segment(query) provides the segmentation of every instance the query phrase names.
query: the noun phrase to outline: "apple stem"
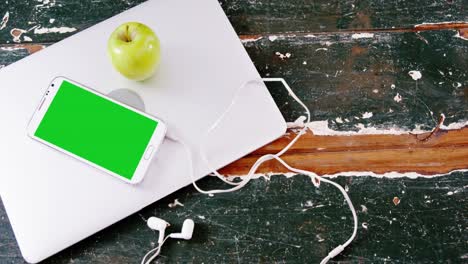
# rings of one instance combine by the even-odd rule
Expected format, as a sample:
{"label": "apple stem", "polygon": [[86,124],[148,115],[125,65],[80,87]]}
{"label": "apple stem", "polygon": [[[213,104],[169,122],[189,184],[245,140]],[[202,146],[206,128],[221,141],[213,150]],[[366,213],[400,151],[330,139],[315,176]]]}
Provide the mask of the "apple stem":
{"label": "apple stem", "polygon": [[126,29],[125,40],[127,42],[131,42],[131,39],[129,31],[129,25],[126,25]]}

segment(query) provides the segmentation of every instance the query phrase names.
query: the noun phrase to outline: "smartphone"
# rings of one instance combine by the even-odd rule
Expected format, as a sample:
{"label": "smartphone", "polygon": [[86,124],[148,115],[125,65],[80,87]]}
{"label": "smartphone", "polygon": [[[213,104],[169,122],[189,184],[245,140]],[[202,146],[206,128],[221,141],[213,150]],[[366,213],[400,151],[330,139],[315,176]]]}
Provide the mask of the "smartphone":
{"label": "smartphone", "polygon": [[166,133],[166,125],[159,119],[112,99],[78,83],[63,77],[57,77],[51,82],[34,113],[27,130],[30,137],[52,148],[69,155],[128,183],[135,184],[143,179],[151,162],[161,145]]}

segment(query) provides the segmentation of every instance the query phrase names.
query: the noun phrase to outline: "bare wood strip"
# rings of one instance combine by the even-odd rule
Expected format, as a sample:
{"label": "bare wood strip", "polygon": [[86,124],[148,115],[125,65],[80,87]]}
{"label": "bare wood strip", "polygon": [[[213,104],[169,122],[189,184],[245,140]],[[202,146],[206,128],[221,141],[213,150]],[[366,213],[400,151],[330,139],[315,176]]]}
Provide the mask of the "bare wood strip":
{"label": "bare wood strip", "polygon": [[[460,169],[468,169],[468,127],[457,130],[440,130],[426,141],[420,139],[426,137],[429,133],[417,135],[408,134],[402,135],[365,135],[343,136],[317,136],[310,133],[305,134],[283,157],[290,165],[300,168],[313,171],[320,175],[351,171],[370,171],[380,174],[388,172],[415,172],[425,175],[441,174]],[[259,156],[268,153],[274,153],[280,150],[288,143],[292,136],[290,133],[264,147],[229,165],[221,170],[224,174],[233,175],[239,175],[246,174],[252,165]],[[288,171],[276,161],[270,161],[261,166],[258,172],[265,173],[272,172],[283,173]]]}

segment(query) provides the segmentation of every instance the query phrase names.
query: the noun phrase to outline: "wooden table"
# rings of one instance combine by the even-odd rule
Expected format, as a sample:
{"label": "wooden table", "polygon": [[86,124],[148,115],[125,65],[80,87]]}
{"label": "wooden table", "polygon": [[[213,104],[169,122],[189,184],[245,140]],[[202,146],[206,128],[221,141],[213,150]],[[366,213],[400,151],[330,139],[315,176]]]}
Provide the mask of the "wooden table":
{"label": "wooden table", "polygon": [[[359,229],[357,239],[334,261],[357,263],[467,263],[468,217],[467,172],[451,172],[468,168],[468,128],[464,127],[468,118],[468,13],[461,0],[433,1],[383,1],[379,0],[343,1],[219,0],[262,77],[284,77],[312,111],[311,130],[284,158],[292,164],[322,174],[341,175],[333,179],[345,187],[358,211]],[[159,262],[230,263],[316,263],[333,247],[344,241],[351,233],[351,216],[338,191],[325,184],[316,190],[306,176],[284,177],[285,169],[272,161],[261,168],[267,175],[254,180],[245,188],[235,193],[206,197],[187,187],[115,225],[49,259],[45,263],[137,263],[144,253],[156,243],[156,234],[147,229],[145,219],[155,214],[173,223],[172,231],[179,229],[184,218],[191,217],[197,224],[193,241],[169,241],[163,249]],[[81,1],[42,0],[16,1],[8,0],[0,5],[0,43],[0,68],[142,2],[138,0],[117,1],[107,0]],[[0,263],[23,263],[3,207],[0,205]],[[257,156],[277,150],[296,133],[293,128],[284,137],[225,168],[225,173],[242,175]],[[287,120],[291,122],[304,113],[278,84],[269,84],[269,89]],[[208,177],[199,182],[206,188],[222,185],[215,179]],[[419,79],[409,75],[409,71],[418,71],[423,76]],[[172,206],[176,198],[184,206]],[[192,41],[203,41],[203,29],[200,38]]]}

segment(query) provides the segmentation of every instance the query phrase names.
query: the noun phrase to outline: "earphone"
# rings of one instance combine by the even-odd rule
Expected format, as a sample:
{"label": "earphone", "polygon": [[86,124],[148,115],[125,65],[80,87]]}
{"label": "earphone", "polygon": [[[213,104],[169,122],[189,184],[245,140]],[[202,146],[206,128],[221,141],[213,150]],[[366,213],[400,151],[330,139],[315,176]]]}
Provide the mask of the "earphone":
{"label": "earphone", "polygon": [[[235,103],[241,89],[251,82],[281,82],[291,97],[305,109],[307,115],[306,122],[310,123],[310,111],[306,105],[299,99],[283,78],[264,78],[260,80],[252,80],[245,83],[236,90],[234,97],[231,101],[230,105],[225,110],[205,133],[200,146],[199,153],[205,163],[215,175],[224,182],[234,187],[226,189],[209,190],[207,191],[202,189],[196,184],[193,169],[193,161],[191,148],[181,139],[174,135],[166,136],[168,138],[181,144],[186,151],[190,167],[190,175],[194,188],[201,193],[211,195],[222,193],[232,192],[240,189],[246,185],[252,178],[259,166],[266,161],[275,159],[288,169],[293,172],[310,176],[313,180],[312,182],[317,189],[320,185],[321,181],[332,185],[338,189],[343,195],[348,205],[353,217],[353,232],[349,239],[344,243],[334,248],[320,263],[325,264],[331,259],[340,254],[354,239],[357,233],[358,223],[357,215],[354,207],[348,195],[342,186],[330,180],[320,177],[316,173],[295,168],[288,164],[280,157],[296,143],[302,135],[306,133],[307,126],[304,126],[296,136],[291,140],[289,144],[276,154],[267,154],[260,157],[252,166],[248,173],[237,182],[232,182],[222,175],[210,164],[203,147],[210,134],[221,122],[229,112]],[[150,262],[159,254],[162,245],[169,236],[163,239],[164,233],[161,237],[161,230],[158,242],[159,246],[146,254],[141,264]],[[159,222],[154,219],[154,226],[161,227],[164,232],[166,222]],[[150,253],[157,251],[153,257],[147,262],[143,262]],[[193,233],[194,224],[187,226],[187,232],[190,228]]]}
{"label": "earphone", "polygon": [[[147,221],[147,226],[151,229],[159,232],[158,245],[153,249],[147,252],[147,254],[142,258],[141,264],[147,264],[151,262],[155,258],[159,255],[162,246],[168,238],[190,240],[192,237],[195,225],[194,221],[191,219],[186,219],[183,223],[182,228],[180,233],[172,233],[165,237],[165,232],[166,228],[170,226],[170,224],[164,220],[156,217],[150,217]],[[153,256],[146,260],[151,253],[155,252]]]}

